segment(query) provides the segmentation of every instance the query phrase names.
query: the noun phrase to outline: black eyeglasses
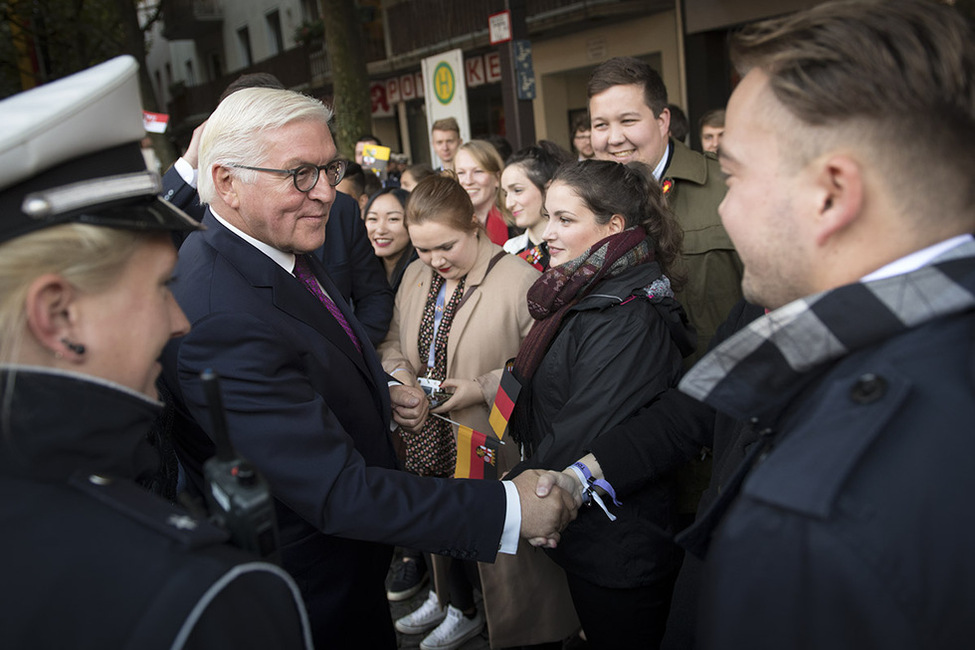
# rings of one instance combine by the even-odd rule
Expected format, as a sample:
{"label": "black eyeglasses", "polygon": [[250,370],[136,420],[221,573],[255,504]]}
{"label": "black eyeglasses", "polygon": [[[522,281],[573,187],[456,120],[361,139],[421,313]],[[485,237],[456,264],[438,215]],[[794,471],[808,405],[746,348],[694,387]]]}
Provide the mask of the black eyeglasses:
{"label": "black eyeglasses", "polygon": [[318,166],[310,164],[303,164],[293,169],[277,169],[247,166],[238,164],[231,164],[232,167],[256,171],[291,175],[296,189],[301,192],[306,193],[312,190],[317,184],[322,171],[325,171],[326,179],[330,186],[335,187],[344,177],[347,167],[346,160],[336,160],[322,166]]}

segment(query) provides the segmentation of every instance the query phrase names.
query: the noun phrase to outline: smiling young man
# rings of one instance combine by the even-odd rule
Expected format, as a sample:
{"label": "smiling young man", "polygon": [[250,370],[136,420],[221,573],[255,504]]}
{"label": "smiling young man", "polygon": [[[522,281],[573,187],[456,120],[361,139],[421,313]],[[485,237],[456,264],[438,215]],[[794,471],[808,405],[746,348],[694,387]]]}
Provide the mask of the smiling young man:
{"label": "smiling young man", "polygon": [[666,89],[659,74],[645,62],[631,57],[616,57],[594,68],[588,83],[589,111],[591,118],[591,141],[596,158],[624,163],[636,160],[649,165],[662,186],[669,204],[684,231],[683,260],[687,281],[679,298],[698,334],[697,352],[687,359],[688,366],[702,354],[717,328],[740,297],[741,263],[728,236],[720,222],[717,211],[725,190],[717,163],[669,137],[670,115]]}
{"label": "smiling young man", "polygon": [[732,39],[732,58],[743,77],[728,103],[726,131],[718,154],[729,185],[720,213],[745,265],[743,288],[747,300],[773,309],[716,348],[683,378],[681,390],[762,432],[715,506],[702,516],[698,539],[710,541],[703,602],[704,648],[968,648],[975,637],[975,555],[974,471],[975,431],[975,199],[975,35],[956,8],[924,0],[854,1],[822,4],[809,11],[751,26]]}
{"label": "smiling young man", "polygon": [[455,118],[451,117],[435,121],[431,129],[431,140],[433,151],[441,162],[441,170],[454,170],[454,157],[462,143],[459,124]]}

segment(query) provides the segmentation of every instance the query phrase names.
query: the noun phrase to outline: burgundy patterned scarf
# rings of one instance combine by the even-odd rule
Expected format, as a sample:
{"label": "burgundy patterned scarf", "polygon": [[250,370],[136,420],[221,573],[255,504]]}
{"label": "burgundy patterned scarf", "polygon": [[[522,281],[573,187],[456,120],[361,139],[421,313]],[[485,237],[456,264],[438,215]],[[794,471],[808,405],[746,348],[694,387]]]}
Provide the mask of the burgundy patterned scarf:
{"label": "burgundy patterned scarf", "polygon": [[640,264],[652,262],[655,255],[643,227],[634,227],[602,239],[591,247],[580,257],[550,269],[543,273],[528,291],[528,308],[535,322],[522,344],[514,363],[515,376],[524,385],[528,383],[536,370],[568,311],[602,282]]}

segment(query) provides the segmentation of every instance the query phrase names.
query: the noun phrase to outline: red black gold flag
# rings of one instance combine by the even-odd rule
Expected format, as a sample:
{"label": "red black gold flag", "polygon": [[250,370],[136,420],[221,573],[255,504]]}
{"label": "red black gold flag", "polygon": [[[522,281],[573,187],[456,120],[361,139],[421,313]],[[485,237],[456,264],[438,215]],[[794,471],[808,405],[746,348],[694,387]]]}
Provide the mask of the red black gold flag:
{"label": "red black gold flag", "polygon": [[469,427],[459,425],[457,439],[457,457],[454,478],[497,479],[497,459],[500,442],[494,438],[478,432]]}
{"label": "red black gold flag", "polygon": [[510,372],[510,362],[503,372],[500,383],[489,418],[489,423],[499,440],[503,440],[516,401],[521,390],[521,385]]}

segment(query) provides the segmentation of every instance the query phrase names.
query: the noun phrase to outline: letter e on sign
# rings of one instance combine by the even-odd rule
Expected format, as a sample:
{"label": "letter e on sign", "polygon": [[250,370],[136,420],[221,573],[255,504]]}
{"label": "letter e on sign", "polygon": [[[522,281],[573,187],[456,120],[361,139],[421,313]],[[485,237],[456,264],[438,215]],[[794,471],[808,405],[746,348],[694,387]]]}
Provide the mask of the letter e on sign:
{"label": "letter e on sign", "polygon": [[485,76],[488,83],[501,82],[500,57],[497,52],[491,52],[485,55],[485,64],[486,72]]}

